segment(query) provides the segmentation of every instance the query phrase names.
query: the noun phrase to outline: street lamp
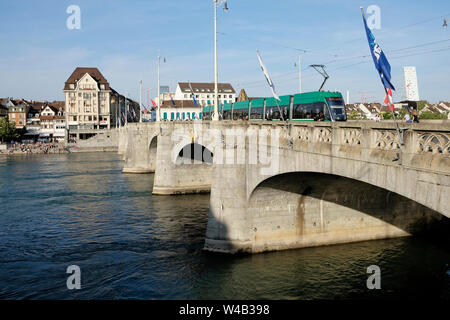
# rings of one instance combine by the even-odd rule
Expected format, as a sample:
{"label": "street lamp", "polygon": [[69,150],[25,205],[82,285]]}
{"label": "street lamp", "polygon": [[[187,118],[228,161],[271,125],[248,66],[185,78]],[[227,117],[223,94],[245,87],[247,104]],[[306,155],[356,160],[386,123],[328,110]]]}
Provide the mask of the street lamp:
{"label": "street lamp", "polygon": [[302,85],[301,68],[301,59],[299,54],[299,56],[298,65],[296,64],[298,63],[294,63],[294,67],[297,67],[298,66],[299,71],[298,75],[299,77],[299,93],[302,93]]}
{"label": "street lamp", "polygon": [[217,7],[221,5],[222,4],[224,4],[224,10],[228,12],[227,0],[213,0],[214,2],[214,33],[215,63],[215,97],[214,112],[212,118],[213,121],[218,121],[219,119],[218,104],[219,103],[218,96],[218,64],[217,43]]}
{"label": "street lamp", "polygon": [[139,116],[139,122],[142,122],[142,81],[141,79],[139,83],[140,85],[140,92],[139,109],[140,118]]}
{"label": "street lamp", "polygon": [[[158,89],[157,87],[158,93],[158,103],[157,110],[156,121],[160,121],[160,105],[161,107],[160,98],[160,67],[161,57],[159,54],[159,49],[158,52]],[[165,64],[166,60],[163,56],[163,61]]]}

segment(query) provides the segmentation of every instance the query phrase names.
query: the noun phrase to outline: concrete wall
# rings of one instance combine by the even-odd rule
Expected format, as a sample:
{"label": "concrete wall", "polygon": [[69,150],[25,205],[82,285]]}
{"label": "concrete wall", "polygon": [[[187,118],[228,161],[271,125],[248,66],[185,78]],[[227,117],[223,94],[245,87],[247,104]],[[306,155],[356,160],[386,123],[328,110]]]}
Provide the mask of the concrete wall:
{"label": "concrete wall", "polygon": [[146,127],[135,124],[133,125],[128,125],[126,130],[122,133],[127,137],[125,145],[122,141],[121,148],[125,148],[124,158],[125,162],[123,170],[124,173],[151,173],[155,172],[156,164],[156,156],[158,141],[157,131],[149,130]]}
{"label": "concrete wall", "polygon": [[104,152],[117,152],[118,150],[120,135],[119,131],[116,128],[111,130],[105,130],[100,132],[96,135],[88,139],[84,140],[80,140],[76,143],[69,143],[65,145],[70,148],[72,152],[93,152],[97,151]]}

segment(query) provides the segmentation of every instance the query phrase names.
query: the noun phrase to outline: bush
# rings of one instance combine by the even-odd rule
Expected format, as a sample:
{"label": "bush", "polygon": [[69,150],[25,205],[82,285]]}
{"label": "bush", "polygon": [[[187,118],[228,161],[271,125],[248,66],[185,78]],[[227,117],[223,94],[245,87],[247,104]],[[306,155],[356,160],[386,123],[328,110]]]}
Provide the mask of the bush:
{"label": "bush", "polygon": [[419,119],[426,120],[439,120],[439,119],[443,120],[447,119],[448,115],[448,113],[444,113],[442,114],[429,111],[425,111],[419,115]]}

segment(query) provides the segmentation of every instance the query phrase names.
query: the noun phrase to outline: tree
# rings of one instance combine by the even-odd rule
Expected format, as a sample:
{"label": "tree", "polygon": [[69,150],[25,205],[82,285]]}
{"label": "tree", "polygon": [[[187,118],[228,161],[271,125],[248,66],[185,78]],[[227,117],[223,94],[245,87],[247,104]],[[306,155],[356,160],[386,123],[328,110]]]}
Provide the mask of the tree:
{"label": "tree", "polygon": [[423,109],[428,103],[428,101],[424,100],[420,100],[422,101],[418,101],[417,106],[417,107],[419,111]]}
{"label": "tree", "polygon": [[443,120],[447,119],[448,115],[448,113],[442,113],[442,114],[429,111],[425,111],[421,113],[419,117],[422,120],[437,120],[441,119]]}
{"label": "tree", "polygon": [[356,110],[354,110],[349,113],[351,114],[348,114],[347,119],[350,120],[363,120],[367,118],[365,116],[361,116]]}
{"label": "tree", "polygon": [[7,117],[4,117],[0,118],[0,141],[3,142],[9,142],[9,141],[18,139],[20,135],[16,128],[15,127],[15,123],[10,123],[8,118]]}

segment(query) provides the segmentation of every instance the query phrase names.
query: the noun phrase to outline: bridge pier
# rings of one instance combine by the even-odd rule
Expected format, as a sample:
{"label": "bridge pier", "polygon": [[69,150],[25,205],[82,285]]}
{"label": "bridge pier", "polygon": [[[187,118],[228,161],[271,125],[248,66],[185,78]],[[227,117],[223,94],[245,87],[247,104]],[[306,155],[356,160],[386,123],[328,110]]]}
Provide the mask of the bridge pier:
{"label": "bridge pier", "polygon": [[[213,168],[212,164],[206,163],[200,160],[189,159],[180,157],[181,150],[192,143],[190,136],[195,130],[191,123],[186,130],[186,125],[170,122],[159,125],[161,129],[158,138],[158,143],[156,155],[156,168],[152,193],[156,195],[173,195],[184,194],[209,193],[211,189],[211,176]],[[176,129],[181,131],[180,136],[181,140],[177,140],[176,136],[173,135]]]}
{"label": "bridge pier", "polygon": [[126,149],[124,156],[125,164],[124,163],[123,173],[135,173],[133,174],[151,173],[155,172],[156,164],[156,157],[158,137],[153,131],[149,131],[145,126],[136,124],[136,125],[127,127],[125,133],[127,137],[125,145]]}
{"label": "bridge pier", "polygon": [[[245,168],[222,168],[223,173],[216,172],[216,177],[232,187],[232,191],[218,187],[213,183],[205,244],[205,249],[209,251],[230,253],[243,252],[256,253],[260,252],[326,245],[409,236],[431,230],[446,218],[437,212],[395,193],[347,178],[307,172],[285,174],[269,179],[258,186],[247,201]],[[232,172],[240,177],[239,181],[225,178]]]}

